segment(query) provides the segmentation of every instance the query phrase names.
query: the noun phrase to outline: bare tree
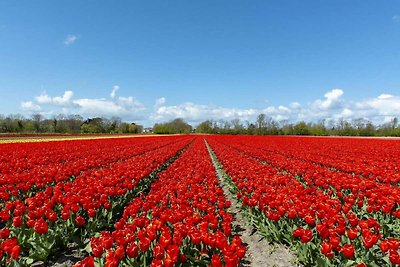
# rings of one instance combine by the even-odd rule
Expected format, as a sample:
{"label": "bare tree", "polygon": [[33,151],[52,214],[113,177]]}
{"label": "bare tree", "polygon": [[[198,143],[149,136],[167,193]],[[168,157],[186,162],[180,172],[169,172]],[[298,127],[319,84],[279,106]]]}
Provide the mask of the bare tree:
{"label": "bare tree", "polygon": [[240,134],[243,130],[244,128],[240,120],[241,119],[236,118],[236,119],[231,120],[231,123],[233,127],[233,129],[236,134]]}
{"label": "bare tree", "polygon": [[43,119],[43,116],[41,114],[37,113],[32,115],[32,119],[35,131],[38,132],[42,131],[41,130],[41,123]]}
{"label": "bare tree", "polygon": [[391,128],[394,129],[397,127],[398,123],[398,119],[399,118],[395,117],[391,119]]}
{"label": "bare tree", "polygon": [[262,113],[258,115],[256,120],[257,134],[261,135],[265,133],[266,123],[266,115]]}

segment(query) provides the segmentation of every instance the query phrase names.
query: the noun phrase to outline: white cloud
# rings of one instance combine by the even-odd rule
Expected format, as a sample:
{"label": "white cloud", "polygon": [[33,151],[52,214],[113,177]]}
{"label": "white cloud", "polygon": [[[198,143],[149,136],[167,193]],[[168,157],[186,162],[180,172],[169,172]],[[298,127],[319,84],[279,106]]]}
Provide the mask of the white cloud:
{"label": "white cloud", "polygon": [[[352,119],[363,118],[371,121],[377,124],[381,124],[386,120],[385,117],[396,117],[400,116],[400,96],[385,93],[381,94],[374,98],[362,99],[354,101],[346,101],[341,98],[343,91],[341,92],[339,98],[337,93],[333,98],[331,94],[328,98],[326,93],[326,103],[328,99],[335,99],[328,105],[324,106],[325,109],[316,109],[315,105],[312,105],[311,108],[306,108],[302,109],[303,119],[308,119],[309,121],[317,119],[337,119],[341,118],[348,119]],[[325,107],[330,106],[330,109]]]}
{"label": "white cloud", "polygon": [[394,15],[392,18],[393,21],[396,22],[400,22],[400,15]]}
{"label": "white cloud", "polygon": [[[61,112],[67,114],[78,114],[89,117],[98,116],[102,116],[106,117],[117,116],[121,117],[125,120],[135,120],[139,118],[143,118],[143,111],[146,109],[144,105],[132,96],[122,97],[124,96],[116,97],[116,92],[119,88],[118,86],[114,86],[111,95],[111,99],[101,98],[74,98],[74,92],[70,90],[65,91],[62,96],[49,96],[46,92],[42,92],[39,96],[34,97],[34,101],[26,101],[21,103],[21,108],[26,111],[42,111],[43,114],[57,114]],[[46,109],[45,112],[39,104],[44,105]]]}
{"label": "white cloud", "polygon": [[203,120],[210,119],[218,120],[219,119],[229,120],[238,118],[244,120],[254,117],[257,113],[257,109],[246,109],[228,108],[215,106],[211,106],[199,104],[188,102],[182,104],[169,106],[165,105],[167,99],[161,98],[156,100],[155,110],[150,119],[157,121],[163,121],[176,118],[182,118],[191,122],[199,122]]}
{"label": "white cloud", "polygon": [[393,97],[393,95],[389,94],[382,94],[378,96],[378,99],[388,99]]}
{"label": "white cloud", "polygon": [[40,95],[35,97],[36,101],[41,104],[50,104],[52,102],[52,98],[49,96],[48,96],[46,92],[42,92]]}
{"label": "white cloud", "polygon": [[103,98],[99,99],[88,99],[90,98],[77,99],[73,101],[77,109],[77,113],[86,115],[87,116],[104,116],[108,117],[113,116],[117,116],[129,119],[136,118],[140,118],[144,115],[138,114],[145,110],[145,106],[131,96],[129,97],[119,97],[117,101],[108,100]]}
{"label": "white cloud", "polygon": [[145,108],[145,107],[141,102],[137,101],[134,97],[130,96],[128,97],[119,97],[118,100],[119,105],[123,106],[124,107],[129,109],[144,110]]}
{"label": "white cloud", "polygon": [[384,92],[372,98],[349,101],[343,98],[344,93],[343,89],[334,89],[325,93],[323,98],[307,104],[301,104],[295,101],[287,105],[267,106],[263,108],[240,108],[210,105],[190,102],[180,103],[174,105],[168,104],[165,97],[157,98],[152,109],[148,110],[145,105],[132,96],[117,96],[118,87],[114,85],[109,98],[75,98],[72,90],[65,91],[62,96],[49,96],[45,91],[35,97],[33,101],[26,101],[21,103],[21,109],[25,111],[36,112],[43,114],[57,114],[61,112],[71,114],[80,114],[85,117],[102,116],[107,117],[118,116],[125,120],[140,120],[150,125],[155,122],[161,122],[180,117],[194,124],[207,119],[218,120],[222,119],[226,120],[239,119],[243,121],[255,121],[257,115],[263,113],[277,121],[286,120],[293,122],[303,120],[308,122],[324,119],[349,119],[364,118],[380,124],[395,116],[400,118],[400,96]]}
{"label": "white cloud", "polygon": [[32,112],[38,112],[42,110],[40,106],[36,104],[31,101],[25,101],[21,103],[21,108],[24,110]]}
{"label": "white cloud", "polygon": [[78,37],[78,36],[71,34],[70,35],[66,35],[68,36],[64,39],[64,44],[68,46],[73,44],[77,41]]}
{"label": "white cloud", "polygon": [[359,102],[357,106],[362,112],[368,116],[400,116],[400,96],[394,96],[386,94],[382,94],[376,98],[368,99]]}
{"label": "white cloud", "polygon": [[122,112],[123,108],[119,106],[115,103],[109,100],[103,99],[92,99],[84,98],[82,99],[78,99],[73,101],[74,104],[79,108],[79,112],[83,114],[91,114],[96,116],[108,114],[111,115],[115,115]]}
{"label": "white cloud", "polygon": [[348,108],[344,108],[338,117],[341,118],[348,118],[352,116],[353,116],[354,112],[350,109]]}
{"label": "white cloud", "polygon": [[341,97],[344,93],[343,90],[339,89],[334,89],[328,92],[324,95],[325,99],[323,100],[319,100],[319,99],[314,102],[313,107],[314,107],[319,110],[328,110],[330,109],[339,107],[341,103]]}
{"label": "white cloud", "polygon": [[65,91],[63,96],[59,97],[61,96],[54,97],[52,100],[55,105],[65,105],[69,104],[73,96],[73,92],[71,91]]}
{"label": "white cloud", "polygon": [[259,111],[258,113],[263,113],[267,116],[277,121],[283,120],[287,120],[290,118],[292,111],[290,108],[281,105],[281,106],[276,107],[274,106],[270,106],[266,108]]}
{"label": "white cloud", "polygon": [[154,112],[150,117],[156,121],[163,121],[178,117],[184,118],[190,122],[198,122],[207,119],[212,119],[216,120],[221,119],[230,120],[236,118],[253,121],[258,114],[263,113],[277,121],[284,120],[288,120],[294,122],[302,120],[309,121],[317,121],[323,119],[353,119],[362,118],[370,120],[375,123],[380,124],[395,116],[400,117],[400,96],[383,93],[374,98],[365,99],[361,99],[354,101],[347,101],[343,99],[344,91],[341,89],[333,89],[324,94],[324,99],[319,99],[307,105],[302,105],[298,102],[293,102],[286,106],[282,105],[278,106],[270,106],[260,109],[256,109],[250,108],[246,109],[230,108],[197,104],[189,102],[183,104],[173,105],[166,105],[165,97],[158,99],[154,108]]}
{"label": "white cloud", "polygon": [[60,96],[50,97],[46,92],[42,92],[40,95],[35,97],[37,103],[42,104],[46,104],[64,106],[69,105],[73,96],[73,92],[69,90],[66,90],[62,96]]}
{"label": "white cloud", "polygon": [[115,87],[114,85],[110,94],[110,97],[114,99],[118,90],[119,90],[119,86],[117,85],[115,85]]}
{"label": "white cloud", "polygon": [[301,104],[297,102],[292,102],[289,106],[290,108],[296,110],[301,108]]}

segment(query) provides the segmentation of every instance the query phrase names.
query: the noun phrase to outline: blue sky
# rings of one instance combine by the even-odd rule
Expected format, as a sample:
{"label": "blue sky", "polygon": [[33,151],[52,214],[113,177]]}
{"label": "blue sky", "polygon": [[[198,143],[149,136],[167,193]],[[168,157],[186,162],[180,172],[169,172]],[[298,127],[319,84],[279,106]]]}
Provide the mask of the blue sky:
{"label": "blue sky", "polygon": [[369,0],[233,1],[89,1],[0,1],[0,114],[20,113],[26,117],[37,111],[48,117],[61,113],[79,113],[83,116],[117,116],[149,126],[156,122],[181,117],[194,124],[205,119],[229,119],[253,120],[261,111],[278,120],[292,121],[365,117],[379,123],[400,115],[400,0],[373,1]]}

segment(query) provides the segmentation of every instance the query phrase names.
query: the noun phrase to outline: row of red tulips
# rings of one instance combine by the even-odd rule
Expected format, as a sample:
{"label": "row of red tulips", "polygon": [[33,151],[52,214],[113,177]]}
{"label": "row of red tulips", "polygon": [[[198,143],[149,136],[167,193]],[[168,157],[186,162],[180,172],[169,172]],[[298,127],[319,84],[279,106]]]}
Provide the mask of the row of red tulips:
{"label": "row of red tulips", "polygon": [[[62,180],[49,184],[45,184],[41,190],[35,191],[32,195],[21,200],[17,196],[13,199],[2,202],[0,216],[2,223],[0,238],[0,265],[30,266],[34,261],[46,260],[48,256],[65,247],[69,243],[74,242],[79,245],[83,245],[88,236],[99,230],[110,226],[123,208],[130,200],[148,187],[156,172],[165,167],[194,138],[186,137],[176,137],[169,140],[161,138],[151,140],[151,143],[147,143],[147,148],[136,149],[136,141],[121,152],[130,156],[121,156],[122,160],[106,160],[104,165],[97,168],[88,168],[72,179]],[[111,140],[101,140],[109,145],[103,147],[108,154],[107,146],[112,146]],[[97,156],[101,157],[102,151],[96,151]],[[32,181],[37,177],[31,176]],[[65,143],[66,146],[72,143]],[[127,140],[128,144],[131,139]]]}
{"label": "row of red tulips", "polygon": [[39,190],[43,190],[46,185],[67,181],[77,176],[86,170],[106,166],[114,162],[126,160],[149,150],[155,149],[173,142],[177,138],[167,137],[154,142],[155,138],[146,138],[142,140],[135,138],[118,139],[73,141],[13,144],[4,144],[0,146],[0,201],[6,201],[10,198],[17,199],[22,199]]}
{"label": "row of red tulips", "polygon": [[400,217],[400,212],[395,207],[397,203],[400,203],[400,189],[396,186],[378,181],[373,176],[365,177],[357,175],[353,175],[346,172],[342,172],[313,163],[295,158],[289,158],[282,155],[268,153],[262,148],[252,148],[236,142],[236,140],[232,140],[227,145],[235,149],[240,152],[250,156],[274,167],[279,171],[284,171],[296,176],[302,182],[308,186],[317,186],[323,189],[331,189],[335,192],[338,192],[340,199],[344,191],[351,191],[351,194],[348,194],[343,198],[345,210],[350,209],[358,199],[357,204],[359,208],[364,207],[364,200],[368,203],[367,212],[372,213],[392,213],[395,217]]}
{"label": "row of red tulips", "polygon": [[76,266],[134,266],[223,266],[238,266],[240,259],[245,256],[246,248],[242,243],[240,237],[235,235],[232,230],[232,215],[227,210],[231,204],[223,195],[223,191],[220,187],[209,155],[203,139],[197,138],[194,144],[189,147],[180,157],[165,170],[158,174],[159,178],[152,184],[148,194],[134,199],[124,210],[122,218],[115,225],[115,230],[111,232],[107,231],[102,232],[91,239],[91,255],[80,262]]}
{"label": "row of red tulips", "polygon": [[235,141],[249,146],[253,148],[260,148],[272,155],[281,155],[285,157],[290,157],[322,165],[326,167],[345,172],[374,178],[381,182],[395,184],[400,183],[400,160],[397,153],[400,149],[400,143],[396,140],[366,139],[342,138],[320,138],[298,137],[254,137],[242,136]]}
{"label": "row of red tulips", "polygon": [[[365,177],[341,172],[321,166],[321,165],[294,158],[288,158],[281,155],[272,155],[261,148],[250,148],[240,144],[236,144],[233,139],[230,146],[244,153],[269,164],[274,167],[279,171],[284,171],[296,176],[302,182],[309,187],[316,186],[324,190],[329,189],[336,193],[343,203],[343,211],[351,210],[356,203],[358,208],[365,208],[368,213],[374,213],[377,219],[384,220],[381,215],[384,214],[390,214],[396,217],[400,218],[400,212],[396,207],[400,202],[400,188],[378,181],[373,177]],[[352,193],[346,193],[347,190]]]}
{"label": "row of red tulips", "polygon": [[[218,159],[230,178],[232,189],[236,191],[237,195],[252,221],[266,236],[276,241],[284,242],[296,248],[300,261],[306,264],[333,266],[341,265],[346,266],[367,263],[371,266],[379,266],[391,264],[400,264],[400,259],[398,253],[398,237],[400,233],[398,188],[356,175],[334,171],[316,164],[287,157],[275,156],[271,153],[263,154],[248,138],[248,148],[243,143],[244,137],[214,137],[206,137]],[[268,150],[267,141],[269,137],[265,137],[265,146],[261,149]]]}

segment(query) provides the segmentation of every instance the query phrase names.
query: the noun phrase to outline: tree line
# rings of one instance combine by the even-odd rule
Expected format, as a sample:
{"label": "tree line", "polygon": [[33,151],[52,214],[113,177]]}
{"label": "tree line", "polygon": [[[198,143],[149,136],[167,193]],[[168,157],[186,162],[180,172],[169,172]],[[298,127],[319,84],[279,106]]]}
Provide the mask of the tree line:
{"label": "tree line", "polygon": [[287,121],[276,121],[264,114],[259,114],[254,122],[247,121],[243,123],[239,119],[229,120],[206,120],[197,125],[195,132],[198,133],[221,134],[238,134],[261,135],[293,135],[336,136],[400,136],[400,128],[398,124],[398,118],[394,117],[389,122],[378,125],[374,125],[371,121],[361,118],[349,120],[340,119],[338,120],[321,120],[317,122],[306,122],[302,121],[294,123]]}
{"label": "tree line", "polygon": [[[184,120],[179,118],[163,123],[156,123],[152,129],[153,133],[160,134],[193,133],[191,132],[211,134],[238,134],[261,135],[304,135],[327,136],[331,135],[344,136],[400,136],[400,127],[398,123],[398,118],[394,117],[388,122],[378,125],[373,124],[371,121],[361,118],[349,120],[340,119],[338,120],[321,120],[317,122],[306,122],[302,121],[294,123],[287,121],[277,121],[263,114],[259,114],[254,122],[245,121],[243,122],[238,119],[228,120],[207,120],[200,123],[194,128]],[[119,117],[106,118],[98,117],[85,119],[79,115],[68,115],[60,114],[51,118],[46,118],[40,114],[34,114],[28,118],[21,115],[0,115],[0,133],[56,133],[65,134],[88,133],[143,133],[143,126],[122,121]]]}
{"label": "tree line", "polygon": [[0,115],[0,133],[55,133],[66,134],[89,133],[142,133],[143,127],[134,123],[123,122],[119,117],[106,118],[98,117],[85,119],[79,115],[68,115],[60,114],[51,118],[45,118],[40,114],[33,114],[29,119],[21,115],[10,115],[8,116]]}

